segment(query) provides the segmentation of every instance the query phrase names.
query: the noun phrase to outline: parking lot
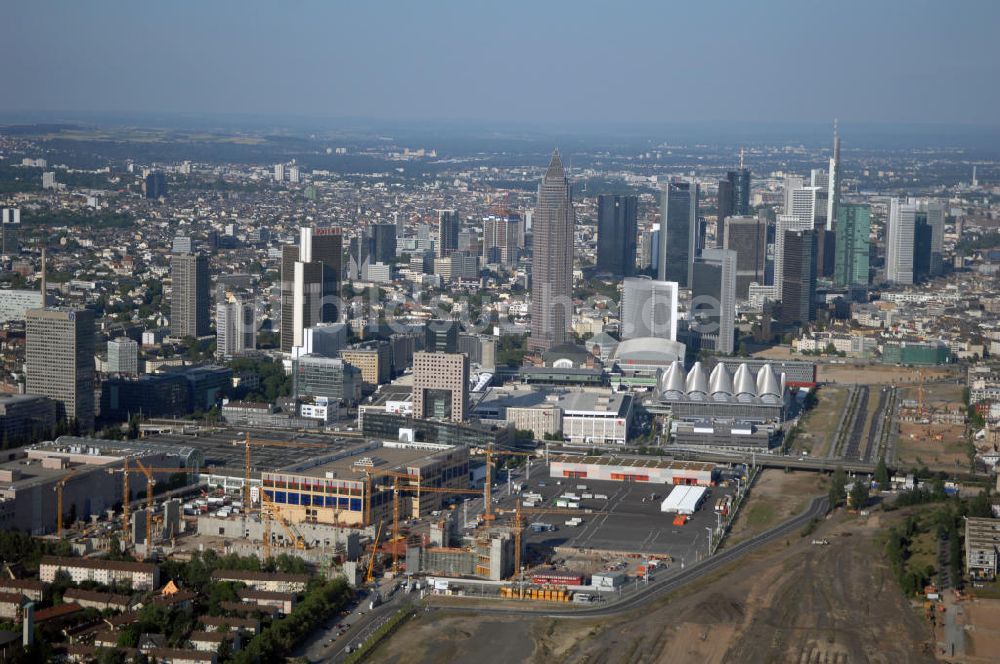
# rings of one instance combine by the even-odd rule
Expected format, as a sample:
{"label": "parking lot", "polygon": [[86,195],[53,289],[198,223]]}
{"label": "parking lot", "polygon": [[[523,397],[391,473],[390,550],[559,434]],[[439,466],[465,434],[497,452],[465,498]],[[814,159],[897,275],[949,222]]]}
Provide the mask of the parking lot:
{"label": "parking lot", "polygon": [[[673,525],[675,514],[660,512],[660,504],[675,486],[643,483],[548,478],[547,473],[536,473],[533,468],[531,481],[523,481],[522,494],[530,491],[544,496],[536,509],[555,508],[558,497],[568,492],[581,496],[579,509],[569,513],[534,513],[526,509],[525,522],[552,524],[554,530],[543,532],[526,531],[526,542],[531,548],[542,551],[576,549],[578,553],[623,554],[637,554],[641,556],[668,556],[679,562],[692,562],[707,554],[709,547],[709,529],[715,529],[717,522],[714,506],[717,499],[735,491],[735,487],[711,487],[699,510],[682,526]],[[565,524],[576,515],[583,520],[577,527]],[[608,499],[582,498],[583,493],[590,495],[605,495]]]}

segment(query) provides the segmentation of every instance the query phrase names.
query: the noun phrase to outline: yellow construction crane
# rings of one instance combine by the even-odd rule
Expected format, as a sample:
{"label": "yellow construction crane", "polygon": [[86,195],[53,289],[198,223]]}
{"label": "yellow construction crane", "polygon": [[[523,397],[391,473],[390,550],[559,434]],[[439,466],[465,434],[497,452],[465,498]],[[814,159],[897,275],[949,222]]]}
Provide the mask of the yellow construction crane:
{"label": "yellow construction crane", "polygon": [[76,469],[70,469],[67,473],[55,486],[55,490],[57,494],[57,536],[61,538],[63,529],[63,496],[64,488],[69,479],[76,473]]}
{"label": "yellow construction crane", "polygon": [[251,484],[251,460],[252,462],[251,449],[251,445],[283,447],[331,449],[329,444],[312,443],[297,441],[276,441],[272,440],[251,438],[250,434],[248,431],[243,442],[245,447],[244,472],[244,484],[243,488],[244,502],[244,510],[249,513],[252,508],[251,494],[250,490]]}
{"label": "yellow construction crane", "polygon": [[484,451],[486,458],[486,475],[484,489],[484,499],[485,503],[483,519],[487,521],[491,521],[495,518],[493,513],[492,504],[492,468],[495,463],[494,457],[511,456],[535,457],[537,455],[533,452],[526,452],[507,450],[500,450],[494,449],[493,443],[489,443]]}
{"label": "yellow construction crane", "polygon": [[413,481],[419,481],[419,478],[408,474],[389,470],[378,470],[366,467],[355,466],[355,470],[363,472],[365,476],[365,487],[363,525],[368,526],[372,524],[372,516],[371,511],[373,491],[373,478],[378,477],[391,477]]}
{"label": "yellow construction crane", "polygon": [[[293,544],[296,549],[301,550],[306,549],[306,544],[304,538],[297,530],[291,522],[286,519],[282,513],[280,508],[272,499],[262,487],[260,494],[262,509],[262,515],[264,519],[269,520],[273,518],[277,520],[288,538]],[[266,533],[265,544],[266,551],[265,558],[269,557],[270,551],[270,528],[265,526]]]}
{"label": "yellow construction crane", "polygon": [[365,578],[365,583],[367,584],[372,582],[373,578],[373,567],[376,554],[378,549],[380,534],[381,534],[383,522],[380,521],[376,532],[372,547],[372,550]]}
{"label": "yellow construction crane", "polygon": [[519,574],[521,563],[521,544],[522,534],[524,526],[523,519],[523,514],[570,514],[574,515],[587,514],[593,514],[592,510],[586,509],[582,509],[560,508],[556,507],[550,508],[543,507],[535,508],[522,508],[520,499],[517,499],[515,510],[500,510],[500,513],[513,514],[515,519],[513,525],[515,541],[515,553],[514,578]]}
{"label": "yellow construction crane", "polygon": [[119,472],[123,474],[123,524],[122,528],[125,541],[129,541],[130,488],[129,477],[131,473],[143,473],[147,479],[147,512],[146,516],[147,534],[147,539],[151,541],[152,533],[152,511],[155,480],[154,474],[200,473],[200,469],[196,467],[188,468],[166,468],[145,466],[136,458],[137,468],[129,467],[129,458],[125,458],[122,469],[109,469],[111,473]]}
{"label": "yellow construction crane", "polygon": [[153,471],[147,467],[138,459],[136,459],[136,464],[146,477],[147,481],[146,530],[145,531],[147,552],[152,544],[152,519],[154,503],[154,495],[155,477]]}
{"label": "yellow construction crane", "polygon": [[478,490],[441,487],[428,487],[418,484],[400,485],[398,480],[403,479],[413,480],[417,478],[400,473],[388,473],[393,477],[393,514],[392,531],[393,553],[393,571],[397,570],[398,566],[399,518],[399,494],[404,491],[413,491],[419,497],[421,493],[464,494],[473,494],[478,496],[482,493]]}

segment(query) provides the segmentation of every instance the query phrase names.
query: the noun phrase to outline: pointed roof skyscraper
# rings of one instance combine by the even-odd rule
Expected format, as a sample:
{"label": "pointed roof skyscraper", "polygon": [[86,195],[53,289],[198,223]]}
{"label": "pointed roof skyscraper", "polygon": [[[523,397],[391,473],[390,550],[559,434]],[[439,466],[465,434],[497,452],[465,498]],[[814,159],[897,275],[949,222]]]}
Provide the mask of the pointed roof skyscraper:
{"label": "pointed roof skyscraper", "polygon": [[556,148],[553,152],[550,162],[545,175],[545,179],[558,178],[565,178],[565,170],[562,164],[559,150]]}
{"label": "pointed roof skyscraper", "polygon": [[575,215],[571,198],[571,188],[564,169],[558,149],[555,149],[538,189],[537,202],[533,217],[533,244],[530,336],[528,342],[529,351],[542,352],[567,340],[573,313],[572,294],[573,251]]}

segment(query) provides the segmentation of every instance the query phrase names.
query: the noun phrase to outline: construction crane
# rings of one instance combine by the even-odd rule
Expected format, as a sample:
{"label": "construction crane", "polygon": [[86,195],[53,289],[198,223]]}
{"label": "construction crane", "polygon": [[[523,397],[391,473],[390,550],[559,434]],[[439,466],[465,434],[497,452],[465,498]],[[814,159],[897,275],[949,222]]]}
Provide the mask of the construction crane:
{"label": "construction crane", "polygon": [[544,507],[534,508],[522,508],[520,499],[517,499],[515,510],[499,510],[500,513],[513,514],[515,519],[513,524],[515,541],[515,551],[514,578],[520,573],[521,561],[521,543],[523,528],[523,514],[570,514],[574,515],[585,514],[593,514],[592,510],[586,509],[582,509],[560,508],[556,507],[548,508]]}
{"label": "construction crane", "polygon": [[154,495],[155,477],[153,471],[145,466],[138,458],[136,460],[137,465],[146,477],[147,481],[146,527],[145,532],[147,551],[149,550],[152,544],[152,518],[154,502]]}
{"label": "construction crane", "polygon": [[251,445],[282,447],[330,449],[330,445],[319,443],[311,443],[299,441],[278,441],[272,440],[251,438],[250,434],[248,431],[243,442],[245,447],[243,496],[244,494],[244,510],[248,512],[252,509],[251,492],[251,464],[252,460],[251,449]]}
{"label": "construction crane", "polygon": [[[297,530],[292,523],[285,518],[277,504],[268,496],[266,491],[262,487],[260,494],[262,509],[262,515],[265,521],[269,521],[273,518],[277,520],[288,538],[293,544],[296,549],[302,550],[306,548],[306,544],[303,537]],[[264,541],[265,551],[265,561],[270,555],[270,531],[269,524],[266,524]]]}
{"label": "construction crane", "polygon": [[152,536],[152,511],[155,480],[154,474],[168,474],[189,473],[198,474],[201,470],[197,467],[185,468],[181,467],[175,468],[166,468],[145,466],[136,458],[137,468],[129,467],[129,458],[125,458],[122,469],[109,469],[109,473],[119,472],[123,474],[123,524],[122,529],[125,540],[129,541],[130,488],[129,477],[131,473],[143,473],[147,479],[147,512],[146,516],[147,534],[147,539],[150,540]]}
{"label": "construction crane", "polygon": [[364,501],[364,514],[363,525],[367,526],[371,525],[372,521],[371,509],[373,492],[373,477],[392,477],[414,481],[419,481],[419,478],[408,474],[395,471],[385,470],[378,470],[366,467],[359,467],[356,465],[354,469],[364,473],[366,483]]}
{"label": "construction crane", "polygon": [[426,487],[418,484],[400,486],[399,479],[416,479],[411,476],[404,475],[399,473],[393,473],[393,522],[392,526],[393,556],[393,570],[397,570],[398,564],[399,518],[399,496],[401,491],[411,491],[417,494],[418,500],[421,493],[466,494],[480,495],[480,490],[442,487]]}
{"label": "construction crane", "polygon": [[378,549],[379,538],[382,530],[383,521],[380,521],[376,532],[372,547],[372,550],[365,578],[365,583],[368,584],[373,581],[373,567],[376,553]]}
{"label": "construction crane", "polygon": [[393,478],[393,513],[392,532],[393,554],[393,570],[397,569],[398,559],[397,543],[399,536],[399,480],[404,479],[412,481],[419,479],[408,474],[395,471],[363,468],[366,478],[366,493],[364,497],[365,525],[370,524],[371,512],[371,506],[373,495],[373,487],[372,478],[376,476]]}
{"label": "construction crane", "polygon": [[61,538],[63,529],[63,496],[64,488],[69,479],[76,473],[76,469],[70,469],[67,473],[55,486],[55,490],[57,494],[57,536]]}
{"label": "construction crane", "polygon": [[537,455],[533,452],[526,452],[507,450],[500,450],[494,449],[493,443],[489,443],[484,451],[486,458],[486,474],[484,490],[485,511],[483,517],[485,521],[491,521],[495,519],[492,508],[492,468],[494,464],[494,457],[499,456],[516,456],[533,457]]}

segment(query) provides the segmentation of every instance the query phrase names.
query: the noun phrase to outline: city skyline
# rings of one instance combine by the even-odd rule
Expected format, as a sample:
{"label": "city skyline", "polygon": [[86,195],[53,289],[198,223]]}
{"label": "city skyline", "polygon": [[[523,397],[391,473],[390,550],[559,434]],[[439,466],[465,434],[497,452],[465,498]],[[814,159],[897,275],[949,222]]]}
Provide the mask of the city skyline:
{"label": "city skyline", "polygon": [[1000,3],[743,1],[687,2],[327,3],[14,0],[0,12],[5,61],[0,77],[0,515],[0,658],[15,661],[357,662],[502,661],[893,662],[986,661],[1000,605],[1000,359],[1000,92],[993,48]]}

